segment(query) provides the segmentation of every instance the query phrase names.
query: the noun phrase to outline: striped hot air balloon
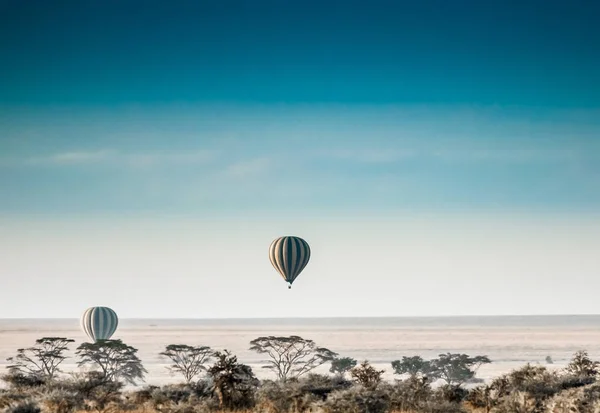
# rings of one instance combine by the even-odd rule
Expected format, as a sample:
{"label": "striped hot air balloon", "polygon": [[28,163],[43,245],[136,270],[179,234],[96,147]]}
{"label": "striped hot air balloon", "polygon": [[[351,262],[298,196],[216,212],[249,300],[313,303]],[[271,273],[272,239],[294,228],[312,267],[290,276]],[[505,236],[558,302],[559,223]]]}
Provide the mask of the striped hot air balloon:
{"label": "striped hot air balloon", "polygon": [[310,258],[311,253],[310,248],[307,242],[301,238],[293,236],[283,236],[273,241],[270,246],[269,252],[269,256],[271,263],[289,285],[288,289],[306,266]]}
{"label": "striped hot air balloon", "polygon": [[81,319],[81,326],[83,330],[88,336],[88,337],[94,341],[110,339],[116,330],[118,325],[118,318],[116,313],[111,309],[107,307],[91,307],[85,311]]}

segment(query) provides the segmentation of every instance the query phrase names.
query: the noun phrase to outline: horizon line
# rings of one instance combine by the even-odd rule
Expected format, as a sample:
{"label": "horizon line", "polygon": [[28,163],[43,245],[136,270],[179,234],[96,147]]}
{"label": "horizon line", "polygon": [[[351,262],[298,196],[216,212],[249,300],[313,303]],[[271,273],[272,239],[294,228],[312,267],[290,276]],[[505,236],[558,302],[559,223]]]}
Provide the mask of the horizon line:
{"label": "horizon line", "polygon": [[[590,313],[568,314],[496,314],[492,315],[488,314],[454,315],[394,316],[344,316],[302,317],[163,317],[119,317],[119,320],[203,320],[210,321],[215,320],[219,321],[230,320],[312,320],[335,319],[413,319],[417,318],[421,319],[442,318],[479,318],[483,317],[488,318],[531,317],[589,317],[600,316],[600,313]],[[0,320],[71,320],[78,319],[81,317],[0,317]]]}

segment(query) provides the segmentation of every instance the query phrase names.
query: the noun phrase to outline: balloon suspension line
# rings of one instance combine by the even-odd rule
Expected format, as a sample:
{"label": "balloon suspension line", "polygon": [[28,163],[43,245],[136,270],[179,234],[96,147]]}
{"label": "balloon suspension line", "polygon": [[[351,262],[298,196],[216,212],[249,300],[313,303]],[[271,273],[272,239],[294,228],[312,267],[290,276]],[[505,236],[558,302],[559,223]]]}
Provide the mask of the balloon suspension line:
{"label": "balloon suspension line", "polygon": [[291,282],[288,286],[288,289],[291,289]]}

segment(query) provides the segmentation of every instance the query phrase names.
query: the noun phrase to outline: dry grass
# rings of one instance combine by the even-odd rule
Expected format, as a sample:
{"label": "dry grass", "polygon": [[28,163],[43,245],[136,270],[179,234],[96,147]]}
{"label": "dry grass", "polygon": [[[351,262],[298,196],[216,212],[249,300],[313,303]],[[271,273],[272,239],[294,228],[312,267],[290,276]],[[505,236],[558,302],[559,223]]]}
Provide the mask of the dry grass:
{"label": "dry grass", "polygon": [[[143,406],[132,410],[112,409],[98,411],[104,413],[165,413],[150,407]],[[218,410],[212,412],[216,413],[268,413],[269,411],[258,406],[253,409],[245,410]],[[484,409],[480,409],[468,407],[464,406],[467,413],[486,413]],[[423,413],[421,412],[417,412],[413,410],[391,410],[386,413]],[[73,413],[90,413],[90,410],[78,410]]]}

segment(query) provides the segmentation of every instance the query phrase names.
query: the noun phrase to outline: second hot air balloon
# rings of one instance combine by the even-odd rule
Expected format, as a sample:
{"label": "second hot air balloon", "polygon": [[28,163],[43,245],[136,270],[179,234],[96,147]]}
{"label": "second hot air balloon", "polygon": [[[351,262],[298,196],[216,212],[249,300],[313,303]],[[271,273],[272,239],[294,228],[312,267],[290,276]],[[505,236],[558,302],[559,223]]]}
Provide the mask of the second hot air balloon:
{"label": "second hot air balloon", "polygon": [[292,236],[284,236],[274,240],[271,244],[269,250],[269,257],[271,262],[274,267],[281,275],[291,288],[292,284],[306,266],[311,256],[311,251],[307,242],[300,237]]}
{"label": "second hot air balloon", "polygon": [[86,310],[82,316],[81,321],[81,326],[83,330],[88,336],[88,337],[94,341],[110,339],[116,330],[118,325],[118,318],[116,312],[107,307],[91,307]]}

